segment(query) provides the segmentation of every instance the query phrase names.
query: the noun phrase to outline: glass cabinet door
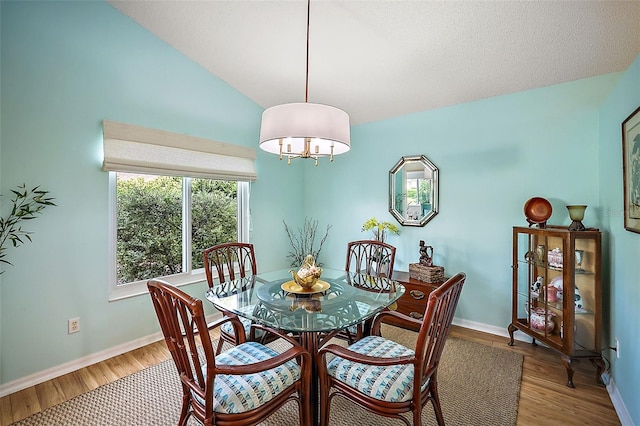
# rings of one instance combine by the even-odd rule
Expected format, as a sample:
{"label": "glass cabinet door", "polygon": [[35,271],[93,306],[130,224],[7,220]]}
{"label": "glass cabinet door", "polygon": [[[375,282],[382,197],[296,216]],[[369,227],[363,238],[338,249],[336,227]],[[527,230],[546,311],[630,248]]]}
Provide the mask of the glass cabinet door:
{"label": "glass cabinet door", "polygon": [[530,291],[532,307],[527,318],[531,329],[545,338],[545,342],[558,348],[563,345],[565,321],[563,307],[563,295],[565,291],[565,284],[563,278],[563,262],[564,240],[562,234],[544,233],[546,234],[534,234],[531,239],[531,274],[529,278],[531,285]]}
{"label": "glass cabinet door", "polygon": [[599,333],[595,333],[599,322],[601,300],[600,289],[596,278],[599,274],[598,270],[600,262],[596,239],[578,235],[573,242],[573,262],[571,266],[574,285],[574,294],[572,300],[574,307],[574,332],[573,336],[574,352],[599,351]]}

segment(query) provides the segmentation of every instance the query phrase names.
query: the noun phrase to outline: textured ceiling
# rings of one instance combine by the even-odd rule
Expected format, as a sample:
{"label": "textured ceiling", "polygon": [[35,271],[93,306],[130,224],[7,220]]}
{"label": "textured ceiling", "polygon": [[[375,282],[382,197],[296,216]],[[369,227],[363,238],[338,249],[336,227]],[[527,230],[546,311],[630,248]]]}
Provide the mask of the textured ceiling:
{"label": "textured ceiling", "polygon": [[[309,102],[324,103],[339,107],[350,114],[353,125],[579,79],[626,69],[640,52],[640,1],[378,1],[312,0],[310,16]],[[283,103],[304,101],[307,2],[303,0],[275,1],[264,0],[246,1],[109,1],[113,6],[264,108]]]}

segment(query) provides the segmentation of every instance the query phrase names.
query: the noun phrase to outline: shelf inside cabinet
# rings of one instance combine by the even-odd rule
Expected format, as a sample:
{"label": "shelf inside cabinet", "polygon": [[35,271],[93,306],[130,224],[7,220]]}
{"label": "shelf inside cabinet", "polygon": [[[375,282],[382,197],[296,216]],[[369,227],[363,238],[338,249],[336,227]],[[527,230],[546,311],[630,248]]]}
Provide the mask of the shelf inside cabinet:
{"label": "shelf inside cabinet", "polygon": [[518,323],[535,333],[531,336],[543,341],[546,337],[546,339],[550,339],[550,342],[556,345],[562,345],[562,335],[561,337],[559,326],[557,326],[550,332],[533,328],[527,318],[518,318]]}
{"label": "shelf inside cabinet", "polygon": [[[521,264],[525,264],[531,266],[539,268],[544,268],[551,271],[558,271],[560,272],[564,270],[562,266],[553,266],[539,262],[519,259],[517,262]],[[583,269],[574,269],[574,273],[578,275],[593,275],[595,272]]]}

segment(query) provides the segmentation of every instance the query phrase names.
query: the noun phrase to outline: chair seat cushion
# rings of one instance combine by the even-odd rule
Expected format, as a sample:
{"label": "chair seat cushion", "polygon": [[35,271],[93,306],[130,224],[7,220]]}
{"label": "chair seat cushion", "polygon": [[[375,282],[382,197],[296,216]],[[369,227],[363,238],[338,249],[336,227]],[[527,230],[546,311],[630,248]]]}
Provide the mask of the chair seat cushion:
{"label": "chair seat cushion", "polygon": [[[251,326],[252,323],[251,320],[241,317],[237,317],[241,321],[245,331],[245,334],[248,339],[249,335]],[[235,335],[232,323],[231,322],[227,322],[221,325],[221,331],[232,336],[234,336]],[[263,330],[256,330],[260,332]]]}
{"label": "chair seat cushion", "polygon": [[[293,359],[275,368],[258,373],[245,375],[216,375],[214,382],[214,398],[213,411],[221,413],[238,413],[245,412],[263,405],[300,379],[302,373],[299,366]],[[246,365],[269,359],[278,356],[277,352],[257,342],[248,342],[232,348],[216,356],[216,365]],[[203,405],[202,399],[194,395],[199,401]],[[206,366],[202,369],[206,372]]]}
{"label": "chair seat cushion", "polygon": [[[403,402],[412,398],[414,369],[413,365],[374,366],[350,361],[336,356],[328,362],[327,367],[329,375],[371,397],[390,402]],[[350,346],[349,349],[358,353],[375,357],[385,358],[414,355],[414,351],[390,340],[377,336],[367,336]],[[421,387],[426,389],[426,383]]]}

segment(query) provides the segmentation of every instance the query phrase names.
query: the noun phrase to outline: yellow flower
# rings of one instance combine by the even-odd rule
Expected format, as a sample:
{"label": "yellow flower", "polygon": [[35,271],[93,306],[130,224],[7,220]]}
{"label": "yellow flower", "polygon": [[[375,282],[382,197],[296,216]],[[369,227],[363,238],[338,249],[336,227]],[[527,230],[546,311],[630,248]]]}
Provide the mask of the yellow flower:
{"label": "yellow flower", "polygon": [[374,238],[380,241],[384,241],[387,231],[397,234],[400,232],[398,227],[392,223],[384,221],[380,223],[375,217],[367,220],[362,226],[362,231],[366,231],[373,230]]}

